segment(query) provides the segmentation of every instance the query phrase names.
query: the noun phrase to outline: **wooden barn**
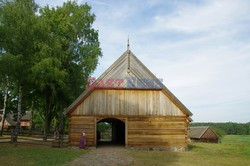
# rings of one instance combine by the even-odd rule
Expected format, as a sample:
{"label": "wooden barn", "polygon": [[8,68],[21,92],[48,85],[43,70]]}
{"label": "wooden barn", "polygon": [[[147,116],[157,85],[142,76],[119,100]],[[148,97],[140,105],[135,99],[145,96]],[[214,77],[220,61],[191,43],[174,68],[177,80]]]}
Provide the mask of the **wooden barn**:
{"label": "wooden barn", "polygon": [[30,111],[26,111],[26,113],[22,116],[21,120],[21,124],[20,124],[23,129],[28,129],[29,126],[30,128],[31,122],[31,112]]}
{"label": "wooden barn", "polygon": [[[31,112],[27,111],[26,112],[22,117],[21,120],[21,124],[19,125],[23,128],[21,129],[28,129],[29,125],[30,127],[31,121]],[[14,127],[16,126],[16,122],[14,120],[13,114],[9,113],[8,113],[5,119],[4,124],[4,129],[11,129],[9,128]],[[0,122],[2,122],[3,116],[1,110],[0,111]]]}
{"label": "wooden barn", "polygon": [[106,122],[112,124],[112,142],[121,144],[127,147],[134,147],[149,148],[154,147],[170,149],[186,149],[187,145],[188,129],[192,114],[149,70],[129,49],[115,61],[98,79],[93,81],[83,93],[63,112],[69,116],[69,144],[73,146],[78,146],[80,142],[81,130],[85,129],[87,146],[98,146],[97,133],[97,124],[101,122]]}
{"label": "wooden barn", "polygon": [[[14,128],[16,125],[16,123],[13,119],[11,114],[7,114],[7,115],[4,122],[4,127],[3,128],[6,129]],[[2,125],[3,116],[1,114],[0,119],[0,124],[1,122],[0,126],[1,126],[0,129],[1,131],[2,127],[1,124]]]}
{"label": "wooden barn", "polygon": [[189,135],[191,140],[195,141],[204,142],[218,143],[219,139],[219,137],[216,133],[211,127],[207,126],[199,126],[195,127],[190,127]]}

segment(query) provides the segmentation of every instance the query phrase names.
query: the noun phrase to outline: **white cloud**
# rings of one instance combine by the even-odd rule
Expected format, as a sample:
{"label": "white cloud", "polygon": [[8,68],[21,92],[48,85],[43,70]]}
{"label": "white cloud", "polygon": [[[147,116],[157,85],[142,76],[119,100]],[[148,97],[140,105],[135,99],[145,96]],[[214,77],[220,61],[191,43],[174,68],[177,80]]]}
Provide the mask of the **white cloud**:
{"label": "white cloud", "polygon": [[[164,82],[185,105],[193,112],[195,121],[238,121],[245,122],[250,120],[246,115],[249,111],[250,104],[246,104],[249,99],[250,102],[250,86],[250,78],[246,77],[250,75],[250,53],[249,41],[243,42],[240,36],[236,40],[236,36],[241,35],[249,26],[244,21],[249,20],[250,14],[248,8],[244,1],[207,1],[199,5],[195,4],[179,3],[177,9],[171,13],[152,15],[152,23],[146,23],[141,27],[132,30],[131,40],[137,44],[131,44],[132,50],[145,65],[154,73],[159,77],[164,79]],[[98,26],[100,30],[101,38],[105,50],[104,55],[109,57],[105,64],[111,64],[125,49],[126,36],[128,32],[128,27],[116,21],[114,16],[113,23],[104,18]],[[198,33],[198,35],[190,36],[177,40],[172,40],[174,37],[167,38],[168,34],[174,31],[184,33]],[[167,39],[160,39],[158,35],[166,35]],[[134,23],[124,19],[129,25]],[[107,42],[112,45],[106,46]],[[136,15],[140,12],[132,14]],[[120,45],[124,45],[123,49]],[[121,12],[124,9],[120,8]]]}
{"label": "white cloud", "polygon": [[[111,1],[92,0],[88,1],[97,17],[94,27],[99,30],[100,39],[103,56],[100,60],[100,64],[93,76],[98,76],[114,62],[126,49],[127,34],[130,34],[131,49],[134,54],[154,73],[159,77],[164,79],[165,84],[194,114],[193,119],[196,121],[232,121],[245,122],[250,121],[249,112],[250,114],[250,42],[250,22],[250,5],[249,1],[239,0],[222,0],[218,1],[212,0],[199,1],[199,3],[193,3],[197,1],[167,1],[162,0],[152,1]],[[59,5],[62,1],[52,2]]]}
{"label": "white cloud", "polygon": [[247,18],[249,21],[249,17],[247,14],[250,8],[248,2],[239,0],[238,1],[220,0],[221,1],[213,0],[208,0],[202,5],[193,5],[188,4],[180,5],[176,11],[170,15],[165,16],[160,15],[155,17],[155,22],[157,30],[175,30],[188,33],[193,32],[198,33],[196,32],[200,32],[207,31],[208,32],[212,30],[218,30],[221,28],[225,29],[226,25],[230,30],[230,25],[238,22]]}

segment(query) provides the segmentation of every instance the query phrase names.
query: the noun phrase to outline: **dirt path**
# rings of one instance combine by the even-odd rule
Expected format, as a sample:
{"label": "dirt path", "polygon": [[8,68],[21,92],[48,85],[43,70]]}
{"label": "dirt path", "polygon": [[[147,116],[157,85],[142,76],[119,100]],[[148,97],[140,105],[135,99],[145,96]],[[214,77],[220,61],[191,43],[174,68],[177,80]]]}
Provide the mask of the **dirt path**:
{"label": "dirt path", "polygon": [[106,166],[127,165],[131,165],[133,162],[133,158],[131,157],[127,154],[128,150],[123,147],[99,147],[101,148],[94,149],[89,152],[90,153],[85,154],[78,158],[67,164],[67,166]]}

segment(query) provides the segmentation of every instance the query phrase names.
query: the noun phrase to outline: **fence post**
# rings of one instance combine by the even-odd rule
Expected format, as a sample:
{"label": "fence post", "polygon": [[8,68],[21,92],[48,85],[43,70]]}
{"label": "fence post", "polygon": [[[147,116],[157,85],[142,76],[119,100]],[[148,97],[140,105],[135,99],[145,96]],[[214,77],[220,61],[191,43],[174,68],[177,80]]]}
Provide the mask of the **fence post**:
{"label": "fence post", "polygon": [[14,135],[15,137],[14,133],[14,129],[15,128],[11,127],[11,143],[14,143]]}

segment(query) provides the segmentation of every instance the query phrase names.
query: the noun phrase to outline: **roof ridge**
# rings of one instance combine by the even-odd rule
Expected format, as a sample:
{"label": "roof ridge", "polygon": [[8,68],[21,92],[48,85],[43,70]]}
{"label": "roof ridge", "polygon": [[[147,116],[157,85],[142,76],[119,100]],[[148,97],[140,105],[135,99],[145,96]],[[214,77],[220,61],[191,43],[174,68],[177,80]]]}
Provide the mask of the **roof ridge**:
{"label": "roof ridge", "polygon": [[[105,79],[109,74],[113,77],[117,77],[121,76],[120,74],[124,75],[123,70],[129,75],[134,75],[138,80],[136,81],[140,81],[146,88],[147,84],[146,78],[149,79],[158,79],[138,58],[134,55],[132,51],[128,49],[107,69],[97,78],[100,79]],[[164,84],[159,81],[158,80],[156,84],[157,87],[154,86],[155,89],[160,90],[181,110],[184,114],[188,116],[192,116],[192,114],[185,106]],[[90,89],[86,89],[63,113],[67,114],[76,107],[76,105],[80,102],[94,90],[94,88]],[[113,70],[116,69],[116,68],[123,71],[119,74],[115,73],[119,70]],[[127,62],[127,67],[123,66],[125,62]],[[132,89],[134,89],[133,86]],[[114,71],[113,73],[111,72]],[[135,88],[138,89],[140,88]]]}
{"label": "roof ridge", "polygon": [[204,130],[200,136],[200,139],[204,134],[210,127],[208,126],[203,128],[205,129]]}

